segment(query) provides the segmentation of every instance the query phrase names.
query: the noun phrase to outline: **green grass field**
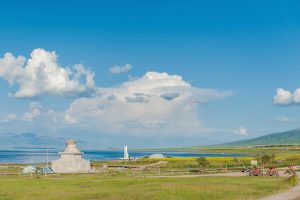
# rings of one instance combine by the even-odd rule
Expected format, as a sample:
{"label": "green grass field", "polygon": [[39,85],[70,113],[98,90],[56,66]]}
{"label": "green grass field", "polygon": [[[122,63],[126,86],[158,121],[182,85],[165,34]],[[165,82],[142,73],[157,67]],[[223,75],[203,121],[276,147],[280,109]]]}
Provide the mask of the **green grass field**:
{"label": "green grass field", "polygon": [[[94,174],[54,175],[49,175],[45,176],[41,174],[25,175],[18,175],[25,165],[6,164],[2,164],[0,168],[0,200],[55,200],[59,199],[70,200],[95,200],[99,199],[110,200],[137,200],[152,199],[156,200],[165,199],[163,200],[203,199],[208,200],[212,199],[225,200],[240,199],[245,200],[250,199],[254,199],[284,190],[295,185],[295,180],[281,177],[200,177],[172,177],[168,178],[148,177],[151,176],[163,175],[167,176],[193,174],[203,173],[195,158],[182,158],[142,159],[130,161],[101,161],[93,162],[93,168],[101,171],[103,165],[109,166],[110,170]],[[252,148],[242,147],[238,148],[220,147],[211,147],[200,150],[201,152],[214,153],[242,153],[254,155],[259,154],[276,154],[276,159],[268,165],[279,167],[285,167],[291,164],[295,165],[300,163],[300,156],[298,147],[288,147]],[[208,157],[209,165],[204,173],[223,173],[225,168],[231,171],[237,171],[246,166],[250,166],[250,160],[256,159],[254,156],[233,158],[231,157]],[[159,167],[150,165],[164,161]],[[138,167],[151,166],[141,169]],[[259,166],[263,165],[259,159]],[[38,166],[43,166],[46,164],[41,164]],[[193,169],[191,172],[187,169]]]}
{"label": "green grass field", "polygon": [[0,200],[55,200],[59,199],[89,200],[103,199],[112,200],[142,200],[146,199],[161,200],[198,199],[216,199],[220,200],[227,199],[241,199],[245,200],[249,199],[253,199],[286,189],[293,184],[286,179],[282,178],[264,177],[204,177],[182,178],[160,178],[132,177],[125,174],[119,173],[114,175],[102,174],[71,175],[49,176],[38,176],[34,175],[31,177],[1,177],[0,182]]}

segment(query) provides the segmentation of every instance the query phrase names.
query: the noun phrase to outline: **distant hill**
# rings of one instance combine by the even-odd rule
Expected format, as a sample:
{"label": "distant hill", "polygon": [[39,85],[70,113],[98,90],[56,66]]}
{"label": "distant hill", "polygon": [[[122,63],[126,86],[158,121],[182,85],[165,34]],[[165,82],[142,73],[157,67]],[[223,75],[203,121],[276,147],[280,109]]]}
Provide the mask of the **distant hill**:
{"label": "distant hill", "polygon": [[221,145],[228,146],[246,146],[261,145],[265,145],[284,144],[300,144],[300,128],[299,128],[297,129],[296,129],[284,132],[270,134],[255,138],[251,139],[243,140],[236,141],[223,144]]}

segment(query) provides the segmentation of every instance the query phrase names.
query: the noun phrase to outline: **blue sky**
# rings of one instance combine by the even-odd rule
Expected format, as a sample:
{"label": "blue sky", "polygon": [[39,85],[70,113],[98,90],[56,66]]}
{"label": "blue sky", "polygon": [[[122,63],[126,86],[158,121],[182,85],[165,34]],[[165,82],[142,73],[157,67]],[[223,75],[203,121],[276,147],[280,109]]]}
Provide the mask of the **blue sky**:
{"label": "blue sky", "polygon": [[[81,2],[53,1],[42,4],[38,1],[8,1],[0,3],[0,54],[3,61],[5,53],[9,52],[15,57],[22,55],[25,60],[21,68],[27,68],[26,62],[33,50],[37,51],[36,60],[43,53],[46,65],[54,50],[58,58],[56,67],[66,69],[80,63],[90,74],[94,74],[94,84],[89,88],[85,83],[85,73],[79,80],[80,84],[66,88],[45,86],[48,82],[41,82],[42,78],[32,83],[32,77],[22,72],[13,76],[13,83],[8,85],[8,77],[12,77],[11,70],[1,71],[8,62],[0,64],[0,100],[1,136],[10,133],[32,132],[54,136],[73,137],[86,140],[102,147],[117,146],[126,143],[136,147],[167,146],[185,146],[250,138],[269,133],[298,128],[300,123],[298,93],[294,92],[300,85],[298,75],[300,63],[300,24],[299,1],[153,1],[149,2],[133,1],[87,1]],[[17,96],[17,92],[27,88],[34,86],[34,94]],[[166,95],[180,95],[170,101],[155,98]],[[112,95],[121,101],[112,103],[102,98]],[[118,65],[121,73],[111,73],[110,69]],[[73,85],[75,70],[67,77]],[[177,82],[170,88],[164,88],[168,84]],[[126,64],[130,65],[129,69],[121,71]],[[137,97],[134,93],[144,93],[142,97]],[[37,69],[44,65],[31,64]],[[91,104],[97,107],[86,110]],[[154,89],[147,88],[159,83]],[[171,75],[182,76],[180,80]],[[73,118],[66,120],[66,114]],[[206,94],[202,89],[210,89]],[[131,101],[123,102],[126,97]],[[121,114],[114,114],[118,109]],[[156,72],[149,76],[148,72]],[[278,87],[284,89],[277,92]],[[165,72],[167,76],[160,76]],[[71,109],[72,104],[77,106]],[[12,64],[9,69],[16,66]]]}

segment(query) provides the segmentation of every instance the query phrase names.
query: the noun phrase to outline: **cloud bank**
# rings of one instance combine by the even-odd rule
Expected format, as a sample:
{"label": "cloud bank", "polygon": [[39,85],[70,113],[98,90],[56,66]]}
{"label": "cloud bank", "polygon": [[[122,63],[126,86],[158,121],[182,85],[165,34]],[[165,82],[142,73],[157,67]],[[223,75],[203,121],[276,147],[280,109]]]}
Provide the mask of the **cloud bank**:
{"label": "cloud bank", "polygon": [[185,81],[178,75],[170,75],[166,73],[148,72],[145,75],[135,80],[125,82],[118,87],[108,88],[98,88],[96,96],[87,98],[85,97],[76,99],[64,113],[64,122],[67,124],[79,124],[92,123],[96,126],[117,132],[124,130],[137,133],[141,131],[154,130],[159,130],[165,132],[180,132],[183,134],[199,132],[202,127],[198,114],[198,104],[201,103],[224,98],[234,94],[229,91],[221,91],[209,89],[202,89],[194,87]]}
{"label": "cloud bank", "polygon": [[[36,49],[32,51],[29,59],[27,59],[23,56],[16,57],[10,53],[6,53],[3,58],[0,59],[0,76],[9,82],[10,85],[17,85],[18,89],[13,96],[20,98],[30,98],[46,94],[46,95],[61,96],[76,96],[94,89],[95,85],[93,80],[94,74],[90,70],[86,69],[81,65],[76,65],[71,68],[65,68],[59,65],[56,53],[46,51],[43,49]],[[84,83],[80,81],[82,78],[86,79]]]}
{"label": "cloud bank", "polygon": [[[10,53],[6,53],[0,60],[0,76],[4,79],[12,86],[16,86],[17,90],[12,96],[19,98],[30,98],[42,96],[46,96],[73,97],[72,102],[63,110],[55,111],[51,109],[44,114],[41,104],[36,102],[31,103],[28,111],[22,114],[10,113],[3,118],[3,122],[14,121],[32,122],[36,120],[49,120],[43,124],[56,123],[52,127],[76,128],[76,127],[92,129],[98,132],[107,133],[142,135],[188,135],[197,135],[205,130],[199,116],[199,106],[203,103],[225,98],[234,94],[230,91],[221,91],[213,89],[206,89],[195,87],[186,81],[179,75],[173,75],[152,71],[146,72],[143,76],[132,78],[115,87],[96,87],[94,80],[94,73],[90,70],[81,65],[75,65],[70,68],[61,66],[58,61],[58,57],[55,52],[51,52],[40,49],[36,49],[32,51],[29,60],[22,56],[16,57]],[[133,67],[127,64],[123,66],[116,66],[110,69],[111,74],[126,73]],[[244,135],[248,132],[241,128],[240,134]]]}

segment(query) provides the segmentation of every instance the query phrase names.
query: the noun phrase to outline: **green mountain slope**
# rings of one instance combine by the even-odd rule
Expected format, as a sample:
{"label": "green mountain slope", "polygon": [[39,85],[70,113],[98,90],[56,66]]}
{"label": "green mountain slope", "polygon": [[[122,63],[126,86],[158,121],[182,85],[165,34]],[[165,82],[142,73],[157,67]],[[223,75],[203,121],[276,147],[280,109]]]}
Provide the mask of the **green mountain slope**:
{"label": "green mountain slope", "polygon": [[261,145],[265,145],[284,144],[300,144],[300,128],[297,129],[284,132],[270,134],[263,136],[251,139],[243,140],[232,142],[226,143],[221,145],[230,146],[244,146]]}

